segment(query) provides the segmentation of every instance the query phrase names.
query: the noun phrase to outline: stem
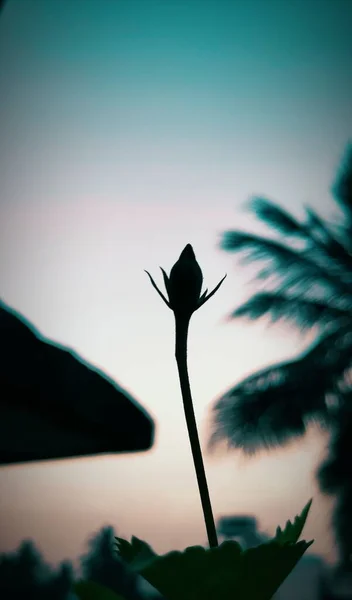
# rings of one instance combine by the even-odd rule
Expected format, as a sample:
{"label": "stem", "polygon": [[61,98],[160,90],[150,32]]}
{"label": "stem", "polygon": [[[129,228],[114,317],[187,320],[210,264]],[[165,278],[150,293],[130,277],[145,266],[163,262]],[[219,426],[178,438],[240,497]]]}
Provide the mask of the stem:
{"label": "stem", "polygon": [[189,379],[187,363],[187,340],[190,317],[175,315],[176,334],[175,355],[178,368],[181,390],[186,421],[196,474],[209,544],[210,548],[218,547],[218,543],[216,530],[205,472],[195,417]]}

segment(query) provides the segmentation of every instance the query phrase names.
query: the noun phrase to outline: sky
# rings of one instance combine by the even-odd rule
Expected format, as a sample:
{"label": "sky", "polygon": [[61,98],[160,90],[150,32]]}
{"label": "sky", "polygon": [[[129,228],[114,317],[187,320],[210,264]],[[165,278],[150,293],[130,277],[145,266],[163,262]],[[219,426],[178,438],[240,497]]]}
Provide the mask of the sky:
{"label": "sky", "polygon": [[[211,407],[218,396],[254,370],[298,354],[313,340],[288,326],[240,321],[225,323],[224,317],[256,288],[249,285],[251,270],[239,266],[234,257],[218,249],[221,233],[234,227],[263,233],[264,229],[242,208],[249,197],[259,194],[278,202],[299,216],[307,202],[326,217],[337,211],[329,191],[352,131],[351,35],[352,2],[340,0],[9,0],[0,18],[0,182],[0,275],[2,300],[20,312],[46,336],[74,349],[86,360],[105,371],[132,394],[152,415],[157,425],[155,446],[150,452],[4,467],[0,472],[0,552],[14,549],[22,539],[32,537],[51,562],[79,556],[90,533],[110,523],[120,536],[145,538],[159,553],[207,541],[185,425],[174,356],[173,316],[150,285],[145,268],[161,283],[159,265],[168,272],[187,243],[192,243],[207,287],[212,288],[226,272],[228,276],[218,293],[192,318],[189,343],[189,370],[202,446],[206,452]],[[312,550],[333,561],[337,555],[329,525],[333,501],[320,494],[313,475],[325,453],[327,437],[312,428],[306,436],[284,448],[247,459],[237,452],[205,453],[205,464],[215,517],[240,513],[257,515],[260,529],[270,534],[300,511],[311,496],[314,500],[304,536],[315,541]]]}

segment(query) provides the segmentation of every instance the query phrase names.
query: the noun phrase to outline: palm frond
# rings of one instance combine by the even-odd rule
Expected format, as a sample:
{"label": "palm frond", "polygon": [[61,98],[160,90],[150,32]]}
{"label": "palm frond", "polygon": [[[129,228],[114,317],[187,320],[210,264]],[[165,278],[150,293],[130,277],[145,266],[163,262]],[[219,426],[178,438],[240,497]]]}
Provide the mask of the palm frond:
{"label": "palm frond", "polygon": [[344,396],[345,401],[342,409],[337,412],[333,430],[328,447],[327,458],[317,472],[317,476],[321,489],[325,494],[334,495],[336,499],[334,506],[332,522],[339,550],[341,566],[351,566],[352,540],[352,515],[351,511],[352,503],[352,428],[351,391]]}
{"label": "palm frond", "polygon": [[270,315],[272,322],[276,322],[279,320],[291,321],[303,331],[311,328],[316,325],[322,326],[339,321],[343,322],[347,320],[351,321],[351,332],[352,330],[352,312],[332,305],[327,301],[320,301],[303,297],[289,296],[283,293],[271,292],[262,292],[256,294],[233,311],[231,315],[231,318],[246,317],[252,320],[256,320],[266,315]]}
{"label": "palm frond", "polygon": [[[346,481],[346,466],[345,461],[332,459],[330,459],[325,461],[318,471],[318,478],[321,490],[326,494],[334,495],[339,492],[344,485]],[[351,476],[349,468],[349,477]]]}
{"label": "palm frond", "polygon": [[351,393],[347,393],[345,397],[347,408],[340,409],[335,417],[334,430],[331,436],[329,444],[328,456],[326,460],[319,468],[317,474],[322,491],[328,494],[334,494],[338,493],[345,488],[347,482],[351,482],[352,487],[352,428]]}
{"label": "palm frond", "polygon": [[276,230],[280,233],[287,236],[293,236],[306,239],[306,232],[303,226],[295,218],[282,208],[280,206],[265,198],[259,197],[254,197],[249,202],[249,209],[254,212],[258,218],[272,228]]}
{"label": "palm frond", "polygon": [[226,441],[230,447],[242,449],[246,454],[252,454],[262,448],[267,449],[283,445],[293,438],[303,436],[306,431],[307,413],[313,418],[313,414],[326,417],[324,403],[325,391],[324,386],[317,375],[307,378],[307,371],[295,363],[285,363],[255,374],[231,390],[218,401],[214,410],[214,427],[210,442],[210,449],[221,441]]}
{"label": "palm frond", "polygon": [[316,255],[319,261],[319,256],[324,256],[324,262],[328,261],[332,269],[338,269],[343,275],[345,274],[351,278],[350,274],[352,269],[352,256],[349,249],[346,245],[342,236],[338,236],[338,232],[334,233],[327,223],[310,207],[306,207],[306,212],[308,217],[307,226],[311,233],[311,238],[313,245],[310,252],[314,251],[314,246],[319,250]]}
{"label": "palm frond", "polygon": [[265,198],[259,197],[254,197],[249,202],[249,207],[251,211],[255,213],[258,218],[270,227],[286,237],[291,237],[298,238],[305,242],[309,249],[308,255],[312,255],[316,260],[323,259],[324,263],[331,263],[332,268],[340,267],[342,271],[351,270],[352,264],[352,257],[349,250],[349,246],[344,244],[343,236],[340,240],[338,234],[333,232],[328,223],[323,219],[309,206],[306,207],[307,221],[302,223],[297,220],[293,216],[278,205]]}
{"label": "palm frond", "polygon": [[246,453],[250,454],[261,448],[268,448],[282,445],[292,438],[301,436],[305,433],[307,423],[316,420],[326,427],[331,421],[330,415],[326,402],[327,393],[338,393],[338,381],[352,364],[352,334],[348,325],[323,336],[298,359],[278,364],[260,371],[245,379],[222,396],[215,404],[213,411],[213,433],[210,440],[210,449],[220,441],[227,441],[230,447],[240,448]]}
{"label": "palm frond", "polygon": [[312,255],[318,262],[322,259],[324,264],[328,263],[331,268],[338,268],[339,271],[350,271],[352,266],[352,257],[348,248],[344,245],[342,236],[340,240],[337,234],[332,231],[327,223],[311,208],[307,206],[306,211],[308,218],[305,223],[301,223],[290,214],[278,205],[265,198],[255,197],[250,200],[249,205],[250,210],[254,212],[258,218],[270,227],[286,237],[291,237],[298,238],[307,243],[309,250],[308,255]]}
{"label": "palm frond", "polygon": [[333,273],[302,252],[289,247],[275,240],[241,231],[226,231],[223,236],[220,246],[225,251],[240,253],[245,253],[243,262],[248,263],[256,261],[266,261],[265,278],[275,275],[279,275],[286,290],[297,288],[306,289],[307,283],[328,287],[336,296],[346,298],[350,303],[352,299],[352,288],[342,281],[340,277]]}
{"label": "palm frond", "polygon": [[333,512],[333,517],[332,522],[335,534],[339,552],[339,567],[343,570],[351,572],[352,539],[352,513],[351,509],[352,503],[352,489],[351,478],[345,480],[345,485],[339,490]]}
{"label": "palm frond", "polygon": [[350,223],[352,222],[352,143],[350,143],[346,150],[344,160],[342,161],[342,165],[332,188],[333,193],[336,199]]}

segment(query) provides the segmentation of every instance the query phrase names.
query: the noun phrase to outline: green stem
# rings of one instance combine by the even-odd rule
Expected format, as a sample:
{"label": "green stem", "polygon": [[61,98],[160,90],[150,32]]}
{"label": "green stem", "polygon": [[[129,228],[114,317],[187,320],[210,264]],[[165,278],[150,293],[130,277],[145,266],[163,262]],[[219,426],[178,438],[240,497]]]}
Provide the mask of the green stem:
{"label": "green stem", "polygon": [[202,455],[194,412],[187,365],[187,340],[190,317],[175,316],[176,334],[175,355],[178,368],[181,390],[186,421],[196,474],[208,539],[210,548],[218,547],[218,543],[216,530],[204,467]]}

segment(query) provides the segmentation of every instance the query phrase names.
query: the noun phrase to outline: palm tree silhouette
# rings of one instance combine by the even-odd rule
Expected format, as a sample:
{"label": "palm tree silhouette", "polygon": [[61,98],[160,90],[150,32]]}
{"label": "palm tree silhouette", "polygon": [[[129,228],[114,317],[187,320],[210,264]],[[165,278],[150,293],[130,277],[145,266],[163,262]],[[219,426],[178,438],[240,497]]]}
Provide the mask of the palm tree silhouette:
{"label": "palm tree silhouette", "polygon": [[306,207],[304,220],[300,221],[279,206],[266,199],[258,198],[252,200],[250,206],[257,216],[279,235],[278,240],[239,231],[228,231],[223,234],[221,246],[227,252],[244,253],[244,262],[261,262],[261,268],[255,277],[264,284],[263,290],[257,292],[231,314],[231,318],[244,317],[255,320],[267,315],[274,322],[284,318],[302,330],[310,330],[316,334],[314,342],[302,355],[292,360],[273,365],[247,377],[217,400],[213,410],[213,431],[210,440],[210,447],[225,439],[230,447],[240,448],[249,455],[262,448],[270,448],[283,445],[291,439],[304,435],[308,424],[313,421],[332,431],[327,461],[317,473],[322,492],[336,494],[337,499],[333,521],[340,552],[341,565],[351,564],[352,542],[352,504],[352,422],[351,415],[352,373],[352,145],[350,145],[333,188],[333,193],[344,217],[333,223],[323,219],[311,207]]}

